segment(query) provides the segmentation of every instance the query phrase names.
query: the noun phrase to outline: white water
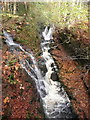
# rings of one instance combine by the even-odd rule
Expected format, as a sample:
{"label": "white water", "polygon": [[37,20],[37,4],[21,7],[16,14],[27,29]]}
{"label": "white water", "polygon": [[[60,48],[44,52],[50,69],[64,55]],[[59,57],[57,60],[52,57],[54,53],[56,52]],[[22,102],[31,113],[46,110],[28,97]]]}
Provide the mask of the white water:
{"label": "white water", "polygon": [[[42,101],[45,114],[47,118],[61,118],[63,119],[72,118],[71,104],[68,96],[60,83],[61,82],[53,81],[51,78],[52,73],[57,72],[57,66],[56,66],[54,61],[49,51],[50,49],[51,39],[53,39],[52,35],[53,31],[53,28],[50,28],[49,31],[47,26],[43,32],[42,31],[43,40],[41,42],[42,57],[45,61],[45,66],[46,64],[47,71],[44,77],[38,67],[38,64],[35,59],[32,53],[33,52],[28,52],[23,49],[19,44],[14,43],[13,39],[10,34],[9,34],[5,31],[3,31],[4,35],[6,38],[6,42],[10,47],[13,46],[14,48],[17,47],[22,51],[29,56],[31,61],[32,61],[32,64],[26,59],[21,60],[20,62],[22,66],[31,78],[35,81],[38,93],[40,94],[40,97]],[[33,63],[33,67],[32,65]]]}

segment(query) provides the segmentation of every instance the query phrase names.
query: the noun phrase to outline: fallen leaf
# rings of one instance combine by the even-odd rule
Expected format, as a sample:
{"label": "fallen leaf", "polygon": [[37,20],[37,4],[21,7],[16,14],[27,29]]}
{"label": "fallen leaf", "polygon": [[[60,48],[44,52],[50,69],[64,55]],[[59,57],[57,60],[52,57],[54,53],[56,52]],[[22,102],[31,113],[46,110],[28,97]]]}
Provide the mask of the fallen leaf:
{"label": "fallen leaf", "polygon": [[9,103],[10,99],[9,101],[9,97],[6,97],[3,102],[5,103],[3,104]]}

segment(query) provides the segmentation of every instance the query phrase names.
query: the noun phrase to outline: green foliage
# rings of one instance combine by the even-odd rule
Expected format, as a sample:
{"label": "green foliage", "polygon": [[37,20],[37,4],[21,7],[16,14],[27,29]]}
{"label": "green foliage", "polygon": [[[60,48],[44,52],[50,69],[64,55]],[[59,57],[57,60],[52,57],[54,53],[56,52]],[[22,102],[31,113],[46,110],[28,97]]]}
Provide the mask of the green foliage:
{"label": "green foliage", "polygon": [[25,7],[25,4],[22,2],[17,2],[17,14],[20,16],[22,16],[27,13],[27,11]]}
{"label": "green foliage", "polygon": [[19,82],[14,79],[14,74],[12,74],[8,77],[9,79],[9,81],[11,85],[14,85],[18,83]]}
{"label": "green foliage", "polygon": [[28,111],[27,113],[26,120],[29,120],[31,117],[31,113]]}
{"label": "green foliage", "polygon": [[14,82],[14,75],[12,73],[9,77],[9,80],[10,84],[14,84],[15,80]]}
{"label": "green foliage", "polygon": [[[42,31],[42,30],[40,29],[49,24],[55,24],[53,25],[58,26],[63,29],[63,28],[67,27],[76,22],[83,21],[88,21],[88,5],[84,5],[84,3],[76,4],[71,3],[73,2],[63,2],[59,1],[61,2],[31,2],[27,3],[27,9],[25,8],[25,4],[23,3],[17,3],[17,8],[16,15],[11,14],[7,13],[3,13],[3,17],[2,18],[5,26],[7,26],[11,29],[15,29],[17,33],[17,37],[16,40],[20,42],[30,46],[35,53],[37,53],[39,50],[39,44],[40,38],[38,33]],[[81,24],[81,25],[77,26],[82,29],[89,29],[84,27],[86,27],[86,26]],[[24,23],[22,24],[24,25],[19,25],[19,28],[18,25],[17,26],[16,21]],[[75,31],[75,29],[72,30]],[[26,24],[27,23],[29,24]]]}
{"label": "green foliage", "polygon": [[[87,20],[88,11],[88,7],[84,6],[86,5],[81,4],[77,5],[78,4],[73,5],[73,3],[69,2],[57,2],[53,3],[55,2],[49,3],[42,3],[36,2],[38,3],[30,3],[29,7],[30,6],[28,13],[28,15],[32,17],[34,23],[35,19],[37,23],[40,22],[46,24],[51,24],[49,23],[53,24],[53,23],[57,25],[64,26],[64,27],[73,21],[78,20]],[[32,21],[31,22],[32,24]]]}
{"label": "green foliage", "polygon": [[15,59],[11,59],[13,60],[8,61],[8,65],[11,66],[17,62],[17,60]]}

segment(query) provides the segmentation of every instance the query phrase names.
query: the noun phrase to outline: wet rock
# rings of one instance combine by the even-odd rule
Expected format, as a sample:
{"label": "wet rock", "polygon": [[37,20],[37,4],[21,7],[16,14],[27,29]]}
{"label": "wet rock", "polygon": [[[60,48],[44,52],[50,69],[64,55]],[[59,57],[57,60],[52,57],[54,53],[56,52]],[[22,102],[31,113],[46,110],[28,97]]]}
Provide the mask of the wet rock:
{"label": "wet rock", "polygon": [[45,86],[45,85],[43,81],[40,81],[40,86],[46,87]]}
{"label": "wet rock", "polygon": [[86,70],[88,70],[90,73],[90,64],[88,64],[85,66]]}
{"label": "wet rock", "polygon": [[57,72],[58,71],[57,66],[53,63],[51,64],[52,70],[53,71]]}
{"label": "wet rock", "polygon": [[44,77],[47,71],[46,65],[45,64],[40,66],[41,72],[43,73]]}
{"label": "wet rock", "polygon": [[51,75],[51,79],[54,81],[59,81],[59,78],[56,72],[53,72]]}
{"label": "wet rock", "polygon": [[30,65],[33,65],[33,61],[29,58],[27,58],[27,62],[28,61]]}
{"label": "wet rock", "polygon": [[41,93],[42,97],[45,97],[47,94],[45,90],[43,89],[41,89]]}
{"label": "wet rock", "polygon": [[54,67],[54,64],[52,62],[51,67]]}
{"label": "wet rock", "polygon": [[40,70],[41,70],[43,76],[45,76],[45,75],[47,71],[46,65],[45,64],[45,60],[42,58],[41,57],[38,61],[38,65]]}
{"label": "wet rock", "polygon": [[61,118],[66,120],[66,119],[70,120],[68,119],[77,119],[78,120],[78,117],[77,116],[74,112],[71,107],[66,106],[63,110],[62,108],[62,111],[60,113]]}
{"label": "wet rock", "polygon": [[57,69],[53,68],[52,67],[52,71],[55,71]]}

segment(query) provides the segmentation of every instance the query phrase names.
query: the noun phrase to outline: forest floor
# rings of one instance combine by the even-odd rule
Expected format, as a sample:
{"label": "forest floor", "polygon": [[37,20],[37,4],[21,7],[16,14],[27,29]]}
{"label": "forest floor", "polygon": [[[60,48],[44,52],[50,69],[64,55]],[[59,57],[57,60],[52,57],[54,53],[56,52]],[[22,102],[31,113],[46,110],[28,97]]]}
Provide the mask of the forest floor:
{"label": "forest floor", "polygon": [[[38,95],[34,84],[32,80],[25,72],[21,67],[21,66],[19,63],[17,56],[13,55],[11,52],[10,53],[8,48],[4,43],[3,48],[1,51],[2,53],[2,75],[3,81],[2,79],[3,93],[3,110],[2,114],[4,119],[8,120],[6,119],[20,118],[20,119],[24,118],[28,118],[32,119],[36,118],[39,119],[44,118],[44,116],[41,104],[40,103],[39,95]],[[64,87],[68,94],[72,103],[72,105],[76,114],[78,115],[79,119],[83,119],[84,120],[87,118],[89,118],[89,97],[90,89],[89,91],[90,86],[89,84],[90,74],[88,70],[84,65],[81,66],[78,61],[71,59],[70,55],[67,51],[65,47],[59,42],[58,34],[56,32],[55,34],[55,44],[57,47],[57,48],[52,50],[52,54],[59,68],[59,70],[58,74],[60,78],[60,83],[61,81],[64,86]],[[29,42],[29,45],[26,41],[26,45],[22,42],[16,40],[16,41],[25,46],[22,47],[24,47],[29,48],[33,50],[35,54],[35,52],[40,53],[38,52],[40,48],[38,46],[40,41],[37,41],[35,45],[33,42],[30,46],[30,43],[31,40],[28,41],[29,37],[27,35],[25,36],[22,35],[25,35],[19,32],[19,35],[14,29],[10,29],[10,25],[5,24],[4,27],[15,37],[20,35]],[[80,39],[82,35],[83,37],[82,41],[79,42],[81,42],[85,44],[85,46],[89,46],[90,44],[90,39],[87,38],[87,33],[83,34],[83,32],[82,31],[81,36],[79,32],[78,31],[79,41]],[[19,29],[21,31],[23,24],[23,22],[20,22],[14,21],[13,25],[14,24],[16,24],[18,30]],[[34,51],[34,47],[36,47],[35,49]],[[34,46],[36,45],[37,43],[37,46]],[[22,52],[21,55],[22,57]]]}
{"label": "forest floor", "polygon": [[[9,51],[5,44],[3,49],[2,56],[2,87],[3,91],[2,95],[3,99],[2,115],[4,120],[17,119],[25,119],[23,118],[32,119],[40,119],[44,117],[44,116],[41,104],[40,103],[39,94],[38,96],[37,91],[35,85],[33,81],[26,73],[22,68],[18,60],[18,59],[17,55],[14,55],[10,52]],[[21,54],[22,56],[22,53]]]}
{"label": "forest floor", "polygon": [[63,59],[65,58],[63,57],[68,58],[68,54],[67,53],[61,45],[60,45],[57,47],[61,50],[53,50],[52,52],[53,56],[57,63],[59,67],[59,74],[58,72],[60,79],[60,83],[61,81],[64,86],[64,87],[67,92],[72,103],[72,105],[74,109],[75,113],[77,113],[78,117],[81,119],[85,119],[89,117],[88,114],[89,116],[89,98],[88,93],[89,95],[88,91],[89,92],[87,88],[90,88],[89,79],[90,79],[90,75],[87,71],[86,69],[82,69],[80,68],[78,63],[77,62],[72,60],[73,59]]}
{"label": "forest floor", "polygon": [[[78,114],[79,119],[84,119],[82,120],[89,119],[90,119],[89,113],[90,105],[90,100],[89,102],[90,94],[90,81],[89,83],[90,77],[90,67],[89,69],[90,55],[88,59],[81,59],[79,60],[76,56],[76,59],[73,59],[70,55],[72,52],[73,43],[71,43],[72,46],[68,48],[64,43],[62,45],[62,36],[60,39],[60,35],[61,37],[63,32],[64,36],[66,33],[68,36],[72,33],[69,32],[71,31],[65,28],[64,30],[57,29],[55,34],[54,36],[54,40],[57,47],[53,50],[52,51],[53,58],[54,58],[59,68],[59,73],[58,73],[60,80],[64,86],[64,87],[68,94],[72,103],[72,105],[76,114],[77,112],[77,116]],[[71,34],[73,40],[73,37],[75,40],[74,45],[77,41],[77,39],[81,41],[79,43],[81,46],[79,46],[81,51],[82,49],[81,47],[83,45],[85,49],[85,47],[90,45],[90,40],[87,33],[89,33],[82,30],[83,29],[79,29],[78,32],[80,32],[80,35],[76,34],[76,38],[73,34],[72,36]],[[79,51],[78,52],[79,55],[83,53]],[[73,50],[73,54],[75,55],[75,50]],[[68,38],[66,36],[66,40],[67,39],[68,42]],[[83,58],[84,57],[85,54],[83,54]],[[76,47],[77,49],[77,46],[75,46]],[[72,50],[67,50],[70,49]],[[83,33],[85,32],[85,34]],[[79,39],[78,38],[79,36]]]}

